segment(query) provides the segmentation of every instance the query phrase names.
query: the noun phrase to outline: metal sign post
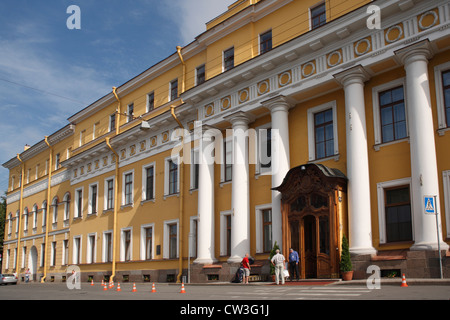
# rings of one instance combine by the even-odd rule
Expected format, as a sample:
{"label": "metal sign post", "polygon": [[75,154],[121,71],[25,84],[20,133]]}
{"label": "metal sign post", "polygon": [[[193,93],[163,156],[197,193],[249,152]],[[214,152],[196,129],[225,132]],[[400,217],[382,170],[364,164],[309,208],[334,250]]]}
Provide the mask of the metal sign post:
{"label": "metal sign post", "polygon": [[424,196],[424,204],[425,214],[435,215],[436,217],[437,242],[438,242],[439,261],[440,267],[440,276],[441,280],[443,278],[442,263],[442,259],[440,245],[440,235],[439,224],[437,208],[437,197],[438,196],[435,195],[431,196]]}

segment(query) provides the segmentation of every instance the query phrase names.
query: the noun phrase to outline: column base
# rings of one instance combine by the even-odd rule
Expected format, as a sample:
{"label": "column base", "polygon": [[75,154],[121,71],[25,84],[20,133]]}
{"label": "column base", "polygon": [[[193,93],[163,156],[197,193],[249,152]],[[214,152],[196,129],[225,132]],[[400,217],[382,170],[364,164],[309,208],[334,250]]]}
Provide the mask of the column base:
{"label": "column base", "polygon": [[377,250],[375,248],[371,247],[360,247],[356,248],[350,248],[349,250],[351,254],[358,255],[373,255],[377,254]]}
{"label": "column base", "polygon": [[236,256],[232,256],[228,258],[227,262],[230,263],[241,263],[243,259],[243,257],[235,255]]}
{"label": "column base", "polygon": [[[418,243],[413,244],[410,249],[412,251],[437,251],[439,248],[438,243],[436,242],[420,242]],[[449,249],[449,245],[448,244],[444,242],[440,242],[440,249],[442,252],[442,250],[446,251]]]}
{"label": "column base", "polygon": [[218,260],[214,258],[198,258],[193,261],[194,264],[204,265],[213,264],[218,262]]}

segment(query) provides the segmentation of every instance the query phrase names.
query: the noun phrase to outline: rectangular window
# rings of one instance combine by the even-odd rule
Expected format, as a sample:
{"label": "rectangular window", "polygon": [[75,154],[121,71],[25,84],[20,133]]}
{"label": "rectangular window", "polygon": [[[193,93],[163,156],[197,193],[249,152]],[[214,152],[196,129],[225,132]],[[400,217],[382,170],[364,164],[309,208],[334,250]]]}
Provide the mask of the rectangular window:
{"label": "rectangular window", "polygon": [[60,153],[58,153],[57,155],[56,153],[55,160],[55,170],[58,170],[60,167]]}
{"label": "rectangular window", "polygon": [[109,131],[112,132],[110,131],[115,131],[116,127],[116,115],[115,113],[111,115],[110,116]]}
{"label": "rectangular window", "polygon": [[133,120],[134,118],[134,105],[132,102],[129,106],[128,104],[127,117],[127,122],[129,122]]}
{"label": "rectangular window", "polygon": [[450,70],[449,70],[442,73],[442,82],[443,88],[444,102],[444,106],[446,119],[446,123],[447,127],[450,127]]}
{"label": "rectangular window", "polygon": [[333,109],[329,109],[315,114],[314,113],[315,147],[316,159],[325,158],[334,155],[334,139],[333,116]]}
{"label": "rectangular window", "polygon": [[149,94],[148,93],[147,100],[148,98],[147,103],[147,112],[149,112],[153,110],[154,110],[154,101],[155,99],[154,92],[153,92]]}
{"label": "rectangular window", "polygon": [[406,111],[405,112],[404,95],[403,86],[402,86],[379,93],[380,118],[381,120],[381,130],[382,142],[384,143],[405,138],[407,137]]}
{"label": "rectangular window", "polygon": [[76,203],[75,201],[76,206],[75,210],[76,216],[75,218],[81,218],[82,216],[83,197],[83,191],[84,190],[80,189],[76,191]]}
{"label": "rectangular window", "polygon": [[171,160],[169,160],[169,194],[174,194],[178,192],[178,165]]}
{"label": "rectangular window", "polygon": [[127,173],[129,174],[125,174],[125,186],[124,201],[124,205],[129,205],[133,203],[133,174],[131,173]]}
{"label": "rectangular window", "polygon": [[231,255],[231,232],[232,234],[231,225],[231,214],[225,216],[226,220],[226,255],[229,256]]}
{"label": "rectangular window", "polygon": [[170,224],[169,226],[168,224],[169,232],[169,259],[175,259],[177,256],[177,224]]}
{"label": "rectangular window", "polygon": [[178,97],[178,79],[174,80],[170,83],[170,101],[173,101],[177,99]]}
{"label": "rectangular window", "polygon": [[388,189],[385,189],[385,208],[386,234],[387,242],[408,241],[412,241],[412,219],[411,214],[410,193],[409,186],[402,186]]}
{"label": "rectangular window", "polygon": [[193,190],[198,189],[199,185],[199,151],[197,150],[192,150],[191,155],[191,166],[190,164],[191,172],[191,189]]}
{"label": "rectangular window", "polygon": [[95,235],[89,235],[88,238],[88,250],[87,263],[95,263],[95,243],[96,243],[95,239]]}
{"label": "rectangular window", "polygon": [[205,82],[205,65],[202,65],[196,69],[196,85],[199,85]]}
{"label": "rectangular window", "polygon": [[152,227],[148,227],[150,228],[145,228],[145,260],[151,260],[152,258],[152,245],[153,235],[153,231]]}
{"label": "rectangular window", "polygon": [[310,10],[311,18],[311,28],[312,30],[317,28],[325,24],[326,24],[326,7],[325,3],[323,3],[315,7]]}
{"label": "rectangular window", "polygon": [[90,190],[89,209],[89,214],[96,214],[97,212],[97,192],[98,188],[96,184],[90,186]]}
{"label": "rectangular window", "polygon": [[233,68],[234,68],[234,47],[223,52],[223,71],[227,71]]}
{"label": "rectangular window", "polygon": [[264,33],[260,35],[260,54],[263,54],[271,50],[272,48],[272,30],[269,31]]}
{"label": "rectangular window", "polygon": [[67,240],[63,240],[63,251],[64,249],[63,256],[63,260],[62,265],[68,265],[69,263],[69,240],[65,239]]}
{"label": "rectangular window", "polygon": [[272,249],[272,210],[270,209],[264,209],[266,210],[262,210],[263,230],[263,251],[266,252],[270,252]]}
{"label": "rectangular window", "polygon": [[272,132],[271,128],[267,128],[269,129],[260,129],[261,146],[260,153],[260,158],[261,168],[265,168],[266,169],[271,167],[272,147]]}
{"label": "rectangular window", "polygon": [[114,181],[113,179],[109,179],[106,183],[107,183],[107,193],[106,206],[106,210],[109,210],[114,208]]}
{"label": "rectangular window", "polygon": [[131,232],[130,230],[127,230],[123,231],[123,239],[124,257],[124,261],[131,261]]}
{"label": "rectangular window", "polygon": [[104,262],[112,262],[112,234],[111,232],[107,232],[105,233],[104,234],[104,245],[103,243],[104,249]]}
{"label": "rectangular window", "polygon": [[75,239],[74,237],[73,259],[73,263],[76,264],[80,264],[81,262],[81,239],[80,237],[76,237]]}
{"label": "rectangular window", "polygon": [[233,140],[231,139],[228,139],[223,142],[224,147],[224,181],[227,182],[232,180],[232,165],[233,159],[232,148],[232,144]]}
{"label": "rectangular window", "polygon": [[145,190],[146,200],[150,200],[154,198],[154,167],[152,166],[147,168],[146,169],[146,188]]}

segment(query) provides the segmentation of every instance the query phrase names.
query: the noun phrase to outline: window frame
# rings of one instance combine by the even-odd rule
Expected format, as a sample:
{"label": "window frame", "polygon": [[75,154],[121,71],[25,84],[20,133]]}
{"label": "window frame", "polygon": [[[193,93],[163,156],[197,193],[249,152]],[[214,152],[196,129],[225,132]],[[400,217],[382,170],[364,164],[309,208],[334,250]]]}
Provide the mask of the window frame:
{"label": "window frame", "polygon": [[[112,177],[105,178],[104,181],[104,211],[113,210],[115,205],[115,198],[114,200],[115,194],[114,190],[115,186],[115,176],[110,176]],[[110,190],[109,185],[110,180],[112,182],[111,195],[111,199],[110,201],[109,194]],[[109,203],[111,200],[111,207],[109,207]]]}
{"label": "window frame", "polygon": [[[179,168],[180,159],[178,155],[174,157],[170,156],[166,157],[164,163],[165,163],[164,174],[164,197],[171,196],[179,194],[180,171]],[[170,185],[170,171],[171,173],[170,167],[170,162],[175,163],[177,167],[176,172],[177,170],[176,181],[176,188],[175,192],[171,192]]]}
{"label": "window frame", "polygon": [[[380,115],[380,125],[381,143],[383,144],[390,143],[408,138],[408,125],[406,117],[405,91],[403,86],[395,86],[397,87],[390,88],[386,90],[380,91],[378,93],[379,100],[378,104]],[[405,125],[406,137],[397,137],[395,128],[395,124],[402,122],[403,121],[395,121],[394,116],[394,105],[398,104],[402,102],[403,103],[405,119],[404,121]],[[383,135],[383,131],[384,123],[383,125],[382,115],[383,109],[387,108],[391,108],[392,121],[393,131],[393,140],[385,141]],[[381,106],[380,96],[384,93],[391,92],[398,89],[402,87],[403,95],[403,100],[392,102]]]}
{"label": "window frame", "polygon": [[195,71],[195,86],[201,85],[202,84],[206,82],[206,66],[207,65],[203,64],[199,66],[198,66]]}
{"label": "window frame", "polygon": [[[272,50],[273,48],[273,38],[272,29],[268,30],[259,34],[259,53],[260,55],[268,52]],[[270,33],[270,39],[263,40],[263,37],[269,35]],[[265,44],[268,44],[268,47],[266,48],[265,49]]]}
{"label": "window frame", "polygon": [[[99,188],[99,184],[100,183],[96,182],[89,185],[89,190],[88,209],[88,215],[97,215],[98,211],[98,198]],[[94,192],[94,187],[95,189],[95,193]],[[94,195],[95,195],[95,199],[94,200]],[[94,206],[95,204],[95,208]]]}
{"label": "window frame", "polygon": [[[323,161],[334,157],[335,160],[338,160],[339,156],[339,146],[338,127],[337,110],[337,106],[336,101],[331,101],[321,105],[310,108],[307,110],[308,132],[308,144],[309,160],[310,162],[317,161]],[[333,155],[323,158],[316,158],[315,119],[315,114],[332,108],[333,118],[333,133],[334,147],[334,151]]]}
{"label": "window frame", "polygon": [[[233,45],[232,47],[231,47],[227,49],[222,52],[222,71],[225,72],[231,70],[235,67],[235,49]],[[232,54],[229,55],[229,56],[226,54],[231,52],[232,50]]]}
{"label": "window frame", "polygon": [[[152,162],[148,164],[147,164],[142,167],[142,201],[155,201],[156,187],[156,162]],[[148,185],[148,181],[147,172],[149,168],[153,168],[152,190],[152,194],[150,199],[147,194]]]}
{"label": "window frame", "polygon": [[[134,169],[122,173],[122,206],[133,206],[134,204]],[[126,180],[128,176],[131,176],[131,183]],[[128,196],[130,197],[130,201],[128,203],[127,199],[127,195]],[[129,191],[128,189],[129,186]]]}
{"label": "window frame", "polygon": [[435,83],[436,97],[436,103],[438,119],[438,134],[442,137],[445,133],[445,132],[450,130],[450,119],[446,119],[445,100],[443,82],[443,74],[450,70],[450,61],[442,64],[438,65],[434,68]]}
{"label": "window frame", "polygon": [[[169,102],[177,100],[179,98],[179,94],[178,89],[179,89],[178,78],[174,79],[175,80],[170,81],[169,86]],[[176,89],[176,97],[174,94]],[[176,83],[176,87],[175,85]]]}
{"label": "window frame", "polygon": [[[310,26],[310,30],[314,30],[326,24],[327,22],[327,18],[326,14],[327,14],[326,6],[326,2],[324,1],[321,2],[309,8],[309,12],[310,20],[309,18]],[[323,6],[323,13],[321,13],[318,15],[313,15],[315,10],[322,8]],[[316,18],[319,17],[319,24],[317,25],[314,24],[314,19]],[[325,17],[325,21],[320,21],[323,14]]]}

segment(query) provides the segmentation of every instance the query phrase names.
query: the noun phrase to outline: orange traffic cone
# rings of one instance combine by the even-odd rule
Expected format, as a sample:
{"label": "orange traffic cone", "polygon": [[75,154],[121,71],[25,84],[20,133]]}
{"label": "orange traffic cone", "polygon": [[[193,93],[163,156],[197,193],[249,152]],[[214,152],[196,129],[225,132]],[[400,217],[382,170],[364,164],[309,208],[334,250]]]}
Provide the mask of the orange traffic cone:
{"label": "orange traffic cone", "polygon": [[117,288],[117,290],[115,291],[120,292],[121,290],[120,283],[119,281]]}
{"label": "orange traffic cone", "polygon": [[94,286],[94,283],[92,278],[91,282],[91,286]]}
{"label": "orange traffic cone", "polygon": [[109,286],[110,290],[112,288],[114,288],[114,282],[112,281],[110,281]]}
{"label": "orange traffic cone", "polygon": [[153,283],[152,286],[152,292],[151,290],[152,293],[156,293],[155,283]]}
{"label": "orange traffic cone", "polygon": [[406,284],[405,274],[403,274],[402,277],[402,282],[401,287],[408,287],[407,282]]}
{"label": "orange traffic cone", "polygon": [[182,285],[180,293],[187,293],[185,291],[184,284],[183,282]]}
{"label": "orange traffic cone", "polygon": [[137,290],[135,284],[136,283],[133,283],[133,287],[132,292],[137,292]]}
{"label": "orange traffic cone", "polygon": [[104,287],[103,291],[107,291],[108,289],[106,283],[104,283],[103,286]]}

